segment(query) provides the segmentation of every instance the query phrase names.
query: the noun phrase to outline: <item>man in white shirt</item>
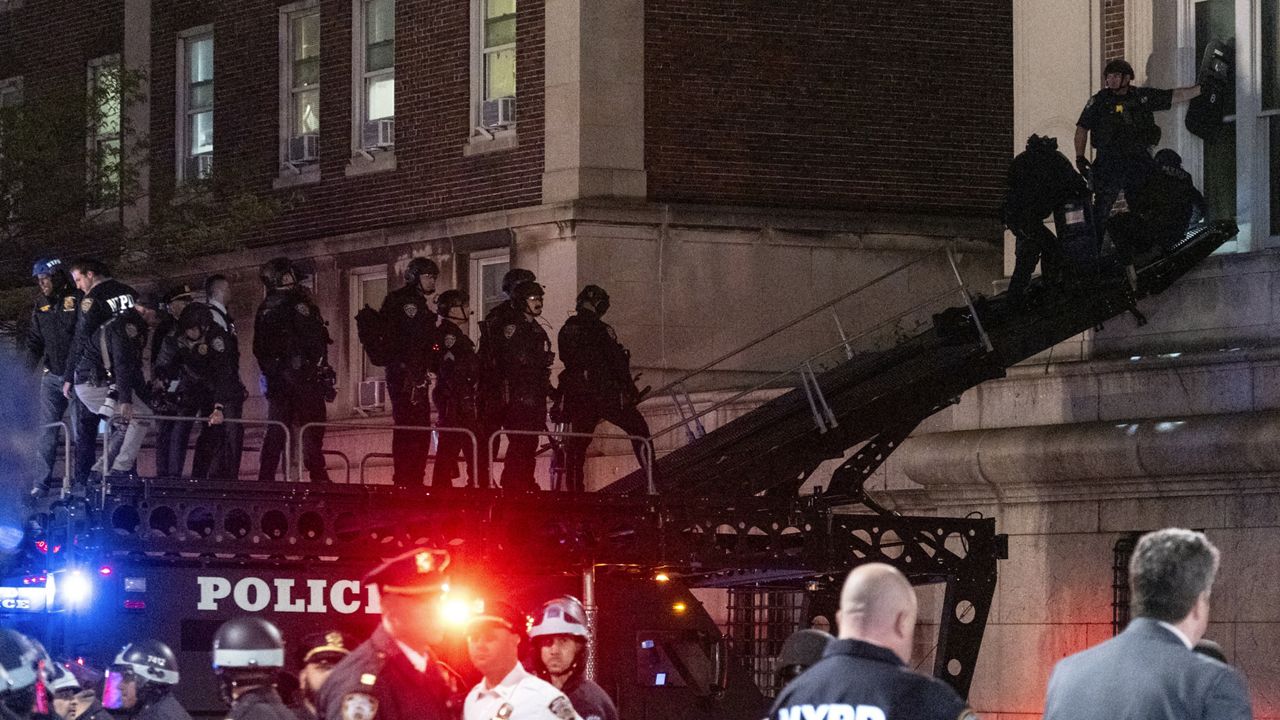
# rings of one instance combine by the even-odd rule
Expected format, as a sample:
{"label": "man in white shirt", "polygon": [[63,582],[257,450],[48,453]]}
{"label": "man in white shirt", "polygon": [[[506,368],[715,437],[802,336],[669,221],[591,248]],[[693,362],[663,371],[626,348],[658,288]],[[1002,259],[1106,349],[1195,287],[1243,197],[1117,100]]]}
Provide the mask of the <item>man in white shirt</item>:
{"label": "man in white shirt", "polygon": [[487,603],[484,610],[472,617],[467,626],[467,644],[471,662],[485,677],[466,695],[463,720],[581,720],[566,696],[552,685],[526,671],[519,661],[519,648],[526,635],[529,619],[506,603]]}

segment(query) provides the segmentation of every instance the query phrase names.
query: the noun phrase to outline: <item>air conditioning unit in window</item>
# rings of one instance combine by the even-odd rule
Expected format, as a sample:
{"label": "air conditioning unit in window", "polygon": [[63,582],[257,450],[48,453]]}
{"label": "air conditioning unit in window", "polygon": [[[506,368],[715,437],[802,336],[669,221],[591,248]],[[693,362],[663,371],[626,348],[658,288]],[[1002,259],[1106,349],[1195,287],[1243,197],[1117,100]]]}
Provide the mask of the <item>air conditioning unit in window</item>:
{"label": "air conditioning unit in window", "polygon": [[206,179],[210,177],[212,173],[212,169],[213,157],[211,153],[204,153],[186,158],[185,177],[192,179]]}
{"label": "air conditioning unit in window", "polygon": [[515,123],[516,97],[503,97],[484,101],[481,106],[480,121],[481,126],[485,128],[503,128]]}
{"label": "air conditioning unit in window", "polygon": [[357,407],[364,409],[380,408],[386,405],[386,381],[382,379],[375,379],[361,382],[358,387]]}
{"label": "air conditioning unit in window", "polygon": [[383,118],[375,120],[367,121],[363,127],[362,146],[367,149],[386,149],[394,146],[394,133],[395,123],[394,118]]}
{"label": "air conditioning unit in window", "polygon": [[306,134],[299,136],[293,137],[288,140],[287,161],[293,164],[304,164],[316,162],[319,158],[319,136],[315,134]]}

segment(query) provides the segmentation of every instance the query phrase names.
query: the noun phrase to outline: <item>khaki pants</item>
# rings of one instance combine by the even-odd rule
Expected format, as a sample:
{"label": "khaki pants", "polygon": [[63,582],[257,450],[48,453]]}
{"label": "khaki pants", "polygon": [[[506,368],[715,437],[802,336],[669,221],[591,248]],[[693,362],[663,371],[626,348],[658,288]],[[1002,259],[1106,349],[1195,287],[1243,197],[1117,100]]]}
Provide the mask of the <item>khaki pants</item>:
{"label": "khaki pants", "polygon": [[[111,468],[102,471],[104,475],[110,472],[128,472],[132,469],[151,423],[143,420],[133,420],[126,425],[123,438],[114,454],[111,449],[114,443],[108,443],[106,452],[111,458]],[[83,383],[75,385],[75,392],[84,405],[94,412],[110,421],[115,410],[104,406],[110,388]],[[132,405],[135,415],[153,414],[148,405],[135,395],[132,401]],[[119,436],[119,424],[111,425],[108,437]],[[104,463],[100,460],[97,467],[101,468]]]}

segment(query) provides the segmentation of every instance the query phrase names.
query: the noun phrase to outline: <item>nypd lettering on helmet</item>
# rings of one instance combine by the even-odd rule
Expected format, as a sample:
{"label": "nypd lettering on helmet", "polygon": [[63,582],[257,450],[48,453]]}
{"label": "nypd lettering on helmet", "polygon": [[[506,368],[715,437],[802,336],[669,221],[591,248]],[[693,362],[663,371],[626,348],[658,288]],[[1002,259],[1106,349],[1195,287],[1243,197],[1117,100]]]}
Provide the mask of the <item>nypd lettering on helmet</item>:
{"label": "nypd lettering on helmet", "polygon": [[815,706],[806,704],[779,709],[778,720],[886,720],[886,713],[879,707],[871,705],[825,704]]}
{"label": "nypd lettering on helmet", "polygon": [[364,586],[357,580],[346,580],[275,578],[270,580],[257,577],[245,577],[235,581],[219,576],[198,576],[199,600],[195,609],[202,611],[215,611],[224,610],[231,606],[244,612],[310,613],[321,614],[332,612],[343,614],[363,613],[368,614],[380,614],[380,600],[376,585]]}

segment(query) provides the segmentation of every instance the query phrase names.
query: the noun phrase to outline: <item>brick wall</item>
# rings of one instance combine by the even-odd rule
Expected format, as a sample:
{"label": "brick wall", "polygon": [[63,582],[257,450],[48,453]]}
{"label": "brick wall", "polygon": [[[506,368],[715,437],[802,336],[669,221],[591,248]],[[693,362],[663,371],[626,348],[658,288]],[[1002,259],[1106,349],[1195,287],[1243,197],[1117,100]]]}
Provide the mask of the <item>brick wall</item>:
{"label": "brick wall", "polygon": [[[467,157],[462,152],[470,132],[470,1],[400,2],[397,7],[396,87],[396,170],[349,177],[343,171],[350,157],[351,113],[351,0],[321,0],[321,183],[274,191],[290,200],[289,209],[256,242],[305,240],[342,233],[540,203],[543,160],[543,8],[540,0],[520,0],[518,12],[517,67],[519,146],[513,149]],[[177,32],[189,27],[213,22],[215,35],[214,166],[243,176],[253,188],[268,194],[278,173],[278,5],[244,1],[214,3],[180,0],[154,6],[152,34],[155,95],[152,108],[153,180],[157,188],[172,187],[174,161],[174,80]]]}
{"label": "brick wall", "polygon": [[962,3],[909,0],[651,0],[646,3],[646,154],[650,197],[656,200],[992,215],[998,206],[1012,138],[1012,9],[1010,0],[974,0]]}
{"label": "brick wall", "polygon": [[1124,0],[1104,0],[1102,11],[1102,28],[1103,36],[1102,47],[1103,51],[1102,62],[1117,58],[1123,58],[1125,54],[1124,29],[1124,17],[1125,9]]}

